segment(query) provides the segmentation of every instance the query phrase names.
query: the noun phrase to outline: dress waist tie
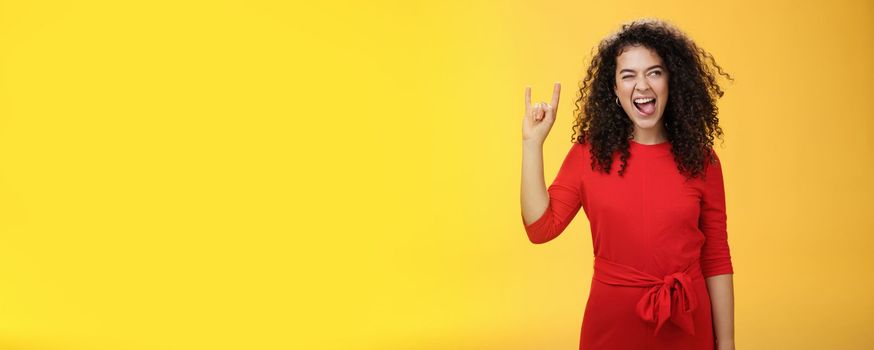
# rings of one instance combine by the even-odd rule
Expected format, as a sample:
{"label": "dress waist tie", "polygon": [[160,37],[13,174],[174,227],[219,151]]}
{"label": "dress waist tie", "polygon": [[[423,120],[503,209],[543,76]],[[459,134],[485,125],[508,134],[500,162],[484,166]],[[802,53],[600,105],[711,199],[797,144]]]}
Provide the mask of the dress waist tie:
{"label": "dress waist tie", "polygon": [[639,301],[636,307],[637,314],[648,323],[656,323],[654,334],[656,336],[664,323],[669,319],[682,330],[691,335],[695,334],[692,312],[699,305],[692,284],[692,279],[702,277],[699,261],[695,260],[684,271],[676,272],[660,278],[641,271],[633,267],[596,256],[595,258],[593,278],[605,284],[621,286],[650,288]]}

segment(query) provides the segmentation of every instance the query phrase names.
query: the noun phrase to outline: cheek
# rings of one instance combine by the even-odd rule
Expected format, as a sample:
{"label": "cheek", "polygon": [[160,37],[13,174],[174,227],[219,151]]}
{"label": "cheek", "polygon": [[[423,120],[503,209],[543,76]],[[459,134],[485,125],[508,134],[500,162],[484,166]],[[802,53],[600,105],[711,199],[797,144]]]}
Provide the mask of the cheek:
{"label": "cheek", "polygon": [[669,94],[668,84],[664,83],[659,82],[659,83],[652,84],[654,89],[657,94],[664,98],[668,96]]}
{"label": "cheek", "polygon": [[658,83],[659,88],[661,91],[663,95],[667,96],[669,92],[669,86],[668,81],[666,78]]}
{"label": "cheek", "polygon": [[623,96],[627,96],[631,94],[631,92],[633,89],[633,85],[626,82],[622,82],[617,85],[617,90],[619,95]]}

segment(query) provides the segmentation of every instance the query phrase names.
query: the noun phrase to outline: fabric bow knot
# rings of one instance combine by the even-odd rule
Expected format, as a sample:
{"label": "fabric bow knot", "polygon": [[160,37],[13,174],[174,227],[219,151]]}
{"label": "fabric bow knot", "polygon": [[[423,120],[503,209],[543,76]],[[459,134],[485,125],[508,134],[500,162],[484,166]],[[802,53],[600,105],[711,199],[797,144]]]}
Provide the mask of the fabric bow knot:
{"label": "fabric bow knot", "polygon": [[697,308],[698,304],[693,284],[692,277],[700,275],[700,265],[698,261],[691,262],[684,271],[676,272],[660,278],[627,265],[596,256],[594,267],[595,272],[593,278],[609,285],[649,288],[636,305],[636,312],[644,321],[657,323],[653,334],[656,336],[668,319],[682,330],[691,335],[695,334],[693,311]]}
{"label": "fabric bow knot", "polygon": [[691,335],[695,335],[694,322],[691,314],[697,307],[697,299],[693,289],[691,276],[683,272],[677,272],[664,277],[664,282],[649,289],[640,300],[637,305],[637,313],[645,320],[656,323],[655,334],[657,334],[665,322],[669,319],[682,330]]}

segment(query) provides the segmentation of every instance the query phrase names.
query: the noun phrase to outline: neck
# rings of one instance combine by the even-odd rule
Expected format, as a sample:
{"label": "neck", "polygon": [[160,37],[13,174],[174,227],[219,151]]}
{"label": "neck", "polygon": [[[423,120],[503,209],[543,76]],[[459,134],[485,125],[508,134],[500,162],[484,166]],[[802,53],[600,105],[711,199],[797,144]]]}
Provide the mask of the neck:
{"label": "neck", "polygon": [[666,133],[661,123],[659,123],[656,128],[648,129],[639,129],[635,128],[633,135],[633,139],[637,142],[643,144],[656,144],[664,142],[668,140]]}

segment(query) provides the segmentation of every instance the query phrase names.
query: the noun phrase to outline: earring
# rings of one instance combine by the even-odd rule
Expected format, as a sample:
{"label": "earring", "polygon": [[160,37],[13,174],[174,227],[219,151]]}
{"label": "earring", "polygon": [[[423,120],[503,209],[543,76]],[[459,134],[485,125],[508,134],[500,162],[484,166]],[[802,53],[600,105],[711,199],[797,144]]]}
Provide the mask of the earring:
{"label": "earring", "polygon": [[617,105],[621,107],[621,103],[619,101],[618,96],[616,96],[615,101]]}

